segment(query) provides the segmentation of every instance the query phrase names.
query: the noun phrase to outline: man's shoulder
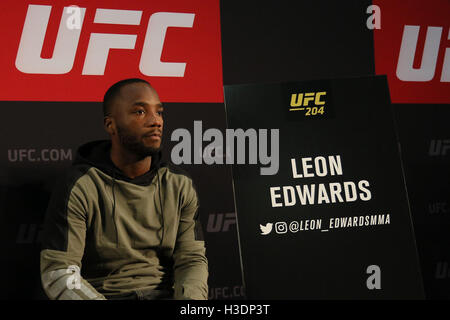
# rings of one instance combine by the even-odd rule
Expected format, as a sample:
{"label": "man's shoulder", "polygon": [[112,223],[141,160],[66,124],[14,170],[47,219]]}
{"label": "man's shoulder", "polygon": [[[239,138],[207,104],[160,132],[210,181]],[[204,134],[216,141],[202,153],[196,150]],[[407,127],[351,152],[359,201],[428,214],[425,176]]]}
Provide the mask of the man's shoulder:
{"label": "man's shoulder", "polygon": [[197,193],[197,188],[195,184],[194,180],[191,174],[185,170],[176,165],[169,163],[160,168],[165,171],[164,178],[168,184],[176,187],[177,186],[186,191],[189,189],[194,189]]}
{"label": "man's shoulder", "polygon": [[79,165],[73,165],[64,169],[61,173],[56,179],[54,189],[64,190],[66,192],[70,192],[74,186],[78,184],[81,178],[85,176],[88,170],[92,167],[88,165],[83,164]]}
{"label": "man's shoulder", "polygon": [[166,180],[166,187],[170,188],[180,195],[184,199],[190,203],[192,199],[196,199],[197,206],[200,202],[198,189],[195,183],[193,178],[190,173],[176,165],[172,164],[164,164],[166,165],[160,168],[164,170],[163,179]]}
{"label": "man's shoulder", "polygon": [[160,167],[164,170],[166,170],[166,171],[169,176],[173,176],[177,177],[181,179],[187,179],[193,181],[193,179],[190,173],[178,166],[171,163],[165,163],[163,167]]}

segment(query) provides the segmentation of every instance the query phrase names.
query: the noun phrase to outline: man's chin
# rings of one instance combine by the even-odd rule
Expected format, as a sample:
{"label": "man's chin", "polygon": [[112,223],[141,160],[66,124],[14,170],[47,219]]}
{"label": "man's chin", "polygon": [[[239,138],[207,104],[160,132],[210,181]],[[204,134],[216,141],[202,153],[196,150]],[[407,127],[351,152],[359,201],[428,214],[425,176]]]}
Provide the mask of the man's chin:
{"label": "man's chin", "polygon": [[156,147],[152,146],[145,146],[141,151],[141,155],[144,156],[152,156],[150,157],[157,155],[161,150],[161,146]]}
{"label": "man's chin", "polygon": [[143,148],[147,150],[152,153],[158,153],[161,149],[161,143],[155,144],[145,144],[144,142],[143,147]]}
{"label": "man's chin", "polygon": [[143,158],[148,157],[148,156],[152,157],[156,155],[160,152],[162,148],[159,144],[159,146],[149,146],[141,144],[139,145],[134,144],[136,145],[128,145],[124,147],[129,150],[128,151],[133,153],[137,155],[138,157]]}

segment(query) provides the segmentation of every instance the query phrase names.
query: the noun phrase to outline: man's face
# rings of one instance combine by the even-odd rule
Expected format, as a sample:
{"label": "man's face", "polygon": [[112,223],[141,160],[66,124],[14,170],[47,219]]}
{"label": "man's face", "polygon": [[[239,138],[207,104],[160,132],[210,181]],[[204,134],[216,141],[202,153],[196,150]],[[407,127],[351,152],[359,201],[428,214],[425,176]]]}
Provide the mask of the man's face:
{"label": "man's face", "polygon": [[124,148],[140,157],[144,157],[151,156],[160,150],[163,127],[163,116],[162,118],[163,107],[156,91],[145,83],[133,83],[122,87],[113,107],[112,115],[115,120],[119,142]]}

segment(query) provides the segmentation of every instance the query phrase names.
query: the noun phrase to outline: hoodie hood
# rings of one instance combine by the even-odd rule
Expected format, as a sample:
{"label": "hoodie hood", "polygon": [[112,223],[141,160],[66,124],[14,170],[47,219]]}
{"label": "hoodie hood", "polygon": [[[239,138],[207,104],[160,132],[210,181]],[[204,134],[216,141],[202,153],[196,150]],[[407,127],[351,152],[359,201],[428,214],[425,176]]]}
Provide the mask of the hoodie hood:
{"label": "hoodie hood", "polygon": [[162,166],[164,166],[161,162],[161,151],[151,157],[151,166],[149,171],[142,175],[132,179],[125,175],[112,161],[110,156],[111,144],[111,140],[99,140],[95,141],[92,141],[82,145],[78,148],[73,165],[86,165],[94,167],[118,180],[124,180],[124,181],[139,185],[150,185],[158,169]]}

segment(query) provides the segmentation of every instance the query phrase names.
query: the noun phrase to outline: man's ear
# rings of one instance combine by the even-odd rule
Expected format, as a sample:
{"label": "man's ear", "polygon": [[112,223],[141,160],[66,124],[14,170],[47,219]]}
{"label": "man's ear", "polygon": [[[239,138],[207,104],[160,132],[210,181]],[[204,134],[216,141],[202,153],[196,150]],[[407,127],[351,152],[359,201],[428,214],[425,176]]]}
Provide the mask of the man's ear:
{"label": "man's ear", "polygon": [[110,116],[105,116],[104,119],[104,127],[107,132],[111,135],[115,135],[116,133],[116,129],[115,120]]}

